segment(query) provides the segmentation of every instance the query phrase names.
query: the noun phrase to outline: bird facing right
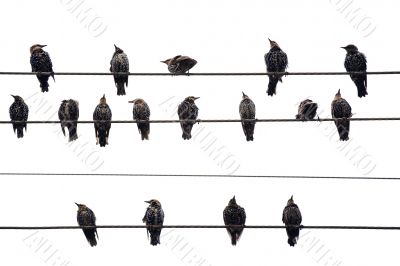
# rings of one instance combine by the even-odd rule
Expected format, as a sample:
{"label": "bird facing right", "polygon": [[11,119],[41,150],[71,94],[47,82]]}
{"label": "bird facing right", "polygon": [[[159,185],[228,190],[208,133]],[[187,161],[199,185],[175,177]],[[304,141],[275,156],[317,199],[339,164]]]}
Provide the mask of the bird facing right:
{"label": "bird facing right", "polygon": [[[270,43],[270,49],[268,53],[266,53],[264,57],[267,68],[267,72],[285,72],[288,65],[288,59],[286,53],[282,51],[280,47],[277,42],[268,39]],[[269,75],[269,81],[267,93],[270,97],[277,93],[276,92],[276,88],[278,81],[282,82],[282,75]]]}
{"label": "bird facing right", "polygon": [[[74,203],[78,206],[77,217],[77,221],[80,227],[81,226],[96,226],[96,218],[94,212],[89,208],[86,205],[82,204]],[[96,236],[98,240],[97,228],[91,228],[89,229],[82,229],[87,240],[92,247],[97,245]]]}
{"label": "bird facing right", "polygon": [[[226,206],[223,212],[223,217],[225,226],[233,225],[240,226],[244,226],[245,224],[246,218],[246,214],[244,208],[243,208],[236,203],[236,201],[235,196],[229,201],[228,206]],[[244,228],[242,227],[236,227],[232,226],[234,227],[228,227],[226,228],[229,235],[231,239],[231,243],[232,245],[236,245],[238,240],[239,240]]]}
{"label": "bird facing right", "polygon": [[58,114],[61,125],[61,129],[65,137],[65,127],[67,127],[69,132],[69,140],[70,142],[75,140],[78,139],[77,128],[77,121],[79,117],[79,103],[74,100],[71,99],[67,100],[63,100],[59,108]]}
{"label": "bird facing right", "polygon": [[[148,121],[150,117],[150,109],[146,102],[142,99],[139,99],[139,98],[128,102],[134,104],[133,107],[133,119],[137,121],[137,120],[142,121]],[[142,140],[147,140],[149,139],[150,127],[150,123],[148,122],[140,122],[136,124],[141,135]]]}
{"label": "bird facing right", "polygon": [[111,126],[111,122],[112,114],[111,110],[107,103],[105,96],[104,94],[103,96],[100,100],[100,102],[96,107],[93,114],[93,120],[95,120],[94,125],[95,128],[96,144],[100,144],[100,147],[105,147],[108,143],[108,139]]}
{"label": "bird facing right", "polygon": [[[183,102],[179,104],[178,109],[178,115],[180,120],[196,120],[198,115],[198,110],[199,110],[195,103],[195,100],[199,99],[201,97],[199,97],[190,96],[185,98]],[[182,137],[185,141],[191,139],[191,132],[192,128],[195,123],[196,122],[190,121],[181,121],[180,124],[181,124],[182,132],[183,132]]]}
{"label": "bird facing right", "polygon": [[340,89],[339,89],[334,98],[331,105],[331,110],[332,118],[337,118],[340,120],[335,120],[335,124],[337,128],[339,134],[340,140],[346,141],[349,139],[350,123],[350,121],[346,118],[351,118],[352,114],[352,110],[350,105],[345,99],[341,97]]}
{"label": "bird facing right", "polygon": [[290,246],[294,246],[297,242],[299,235],[300,230],[299,226],[301,225],[302,219],[301,213],[297,205],[294,203],[293,196],[291,196],[291,197],[288,201],[286,206],[283,211],[283,213],[282,220],[286,227],[286,231],[288,236],[288,243]]}
{"label": "bird facing right", "polygon": [[173,74],[184,74],[188,72],[193,67],[197,64],[196,60],[186,56],[185,56],[178,55],[174,57],[160,62],[167,64],[166,65],[168,66],[168,71]]}
{"label": "bird facing right", "polygon": [[[122,49],[121,49],[115,45],[114,44],[115,50],[115,51],[112,58],[110,62],[110,72],[119,72],[123,73],[124,72],[129,73],[129,61],[127,56]],[[126,94],[125,89],[125,85],[128,86],[128,80],[129,76],[127,75],[122,75],[114,74],[114,81],[117,88],[117,95],[124,95]]]}
{"label": "bird facing right", "polygon": [[17,131],[17,138],[23,138],[24,134],[23,131],[24,127],[26,131],[27,126],[26,121],[28,120],[29,110],[28,106],[20,96],[18,96],[10,95],[14,98],[14,102],[11,105],[9,109],[9,113],[11,121],[19,121],[16,123],[12,123],[14,132]]}
{"label": "bird facing right", "polygon": [[[347,53],[345,59],[344,65],[347,72],[365,72],[367,69],[367,62],[366,57],[363,53],[359,52],[357,47],[351,44],[341,48],[345,49]],[[364,97],[368,95],[367,90],[367,74],[350,74],[350,76],[357,88],[358,93],[358,97]]]}
{"label": "bird facing right", "polygon": [[[239,107],[239,111],[241,119],[255,119],[255,116],[256,110],[254,102],[243,92],[242,93],[242,100],[240,103]],[[241,124],[247,141],[253,141],[253,137],[255,125],[256,121],[242,121]]]}
{"label": "bird facing right", "polygon": [[[147,228],[147,233],[148,237],[150,234],[150,244],[154,246],[158,244],[160,244],[160,236],[162,228],[159,226],[162,226],[164,221],[164,213],[161,204],[158,200],[154,199],[147,201],[144,202],[149,203],[149,205],[146,210],[145,214],[142,220],[148,227]],[[158,227],[151,227],[155,225]]]}
{"label": "bird facing right", "polygon": [[40,74],[37,75],[37,79],[39,80],[42,93],[43,92],[48,92],[48,86],[49,88],[48,80],[50,75],[51,75],[54,81],[56,81],[55,80],[52,67],[52,62],[48,53],[41,48],[48,46],[46,45],[34,44],[34,45],[30,47],[30,55],[31,53],[30,61],[32,72],[49,72],[52,74],[48,75],[44,75]]}
{"label": "bird facing right", "polygon": [[314,119],[317,113],[318,104],[309,99],[305,99],[307,100],[302,101],[299,106],[298,109],[298,114],[296,115],[296,119],[305,121]]}

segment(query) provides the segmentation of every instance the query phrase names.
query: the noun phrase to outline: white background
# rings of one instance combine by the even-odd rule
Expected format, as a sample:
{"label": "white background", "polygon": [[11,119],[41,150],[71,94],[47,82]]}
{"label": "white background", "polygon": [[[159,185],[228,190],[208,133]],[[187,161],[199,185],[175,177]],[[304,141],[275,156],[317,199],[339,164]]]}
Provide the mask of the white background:
{"label": "white background", "polygon": [[[265,72],[264,55],[269,49],[268,37],[278,42],[289,58],[289,71],[343,71],[345,51],[339,47],[352,43],[367,55],[369,71],[399,70],[398,3],[392,0],[368,1],[323,0],[285,1],[207,1],[177,0],[171,1],[17,0],[1,2],[0,15],[2,34],[0,71],[30,71],[29,48],[34,43],[46,44],[56,72],[80,71],[107,72],[115,43],[126,52],[130,60],[131,72],[166,72],[166,66],[158,61],[180,54],[191,56],[198,61],[192,72]],[[255,129],[254,142],[247,143],[239,123],[194,125],[200,133],[190,141],[182,141],[179,124],[151,124],[150,141],[141,141],[135,124],[112,124],[108,147],[96,147],[93,125],[78,125],[79,141],[71,147],[59,132],[59,125],[29,125],[25,138],[18,140],[10,125],[1,125],[0,154],[1,172],[108,173],[227,174],[369,176],[398,176],[398,138],[400,131],[398,122],[352,122],[348,145],[339,142],[333,123],[258,123]],[[302,212],[304,225],[398,225],[398,183],[388,181],[347,181],[254,179],[248,178],[179,178],[20,176],[2,176],[0,187],[1,216],[0,225],[76,225],[76,202],[87,204],[96,214],[99,224],[140,224],[146,207],[144,200],[159,198],[166,214],[164,224],[222,224],[222,211],[232,196],[246,209],[249,225],[280,224],[283,207],[292,193]],[[166,230],[160,247],[149,246],[144,229],[120,230],[99,229],[100,240],[97,247],[91,249],[80,230],[42,231],[0,231],[0,265],[62,265],[63,260],[70,265],[197,265],[196,260],[205,259],[204,265],[333,265],[398,265],[398,233],[391,231],[358,231],[302,230],[298,246],[290,248],[284,230],[246,230],[236,247],[232,247],[228,236],[223,229]],[[36,76],[1,76],[0,120],[9,120],[8,109],[14,93],[22,96],[30,106],[30,120],[53,120],[62,99],[72,98],[80,101],[80,119],[89,121],[100,97],[105,93],[115,119],[132,119],[132,106],[127,101],[141,96],[150,106],[152,119],[176,119],[175,106],[188,95],[198,96],[199,118],[238,118],[238,107],[243,90],[256,104],[258,118],[294,118],[299,101],[309,97],[318,103],[321,117],[330,117],[330,104],[339,87],[353,109],[354,117],[383,117],[398,116],[398,76],[368,76],[368,97],[358,99],[355,86],[348,76],[288,76],[278,85],[276,97],[266,97],[267,77],[130,77],[126,97],[117,96],[112,76],[56,76],[56,83],[50,80],[50,92],[42,95]],[[175,238],[183,239],[174,247]]]}

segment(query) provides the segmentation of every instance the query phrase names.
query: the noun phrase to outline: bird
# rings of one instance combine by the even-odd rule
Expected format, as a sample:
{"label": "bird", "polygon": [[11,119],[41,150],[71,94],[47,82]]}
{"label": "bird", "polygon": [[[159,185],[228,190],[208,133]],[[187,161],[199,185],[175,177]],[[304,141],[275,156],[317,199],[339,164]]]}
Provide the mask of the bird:
{"label": "bird", "polygon": [[[149,205],[146,210],[145,214],[142,220],[146,225],[147,227],[147,233],[148,237],[150,233],[150,244],[154,246],[158,244],[160,244],[160,236],[162,228],[159,226],[162,226],[164,221],[164,213],[161,204],[158,200],[154,199],[148,201],[144,201],[149,204]],[[155,225],[159,227],[151,227]]]}
{"label": "bird", "polygon": [[[200,97],[189,96],[184,99],[184,101],[179,104],[178,109],[178,115],[180,120],[196,120],[198,115],[198,110],[199,110],[195,103],[195,100],[199,99]],[[195,123],[196,122],[190,121],[181,121],[180,124],[181,124],[182,132],[183,132],[182,137],[185,141],[191,139],[191,132],[192,128]]]}
{"label": "bird", "polygon": [[[133,107],[133,119],[136,120],[144,120],[148,121],[150,117],[150,109],[146,102],[142,99],[138,98],[136,99],[128,102],[134,104]],[[148,122],[140,122],[136,124],[141,135],[142,140],[147,140],[149,139],[150,127],[150,123]]]}
{"label": "bird", "polygon": [[67,127],[69,132],[69,140],[70,142],[75,140],[78,139],[77,128],[77,121],[79,117],[79,104],[76,100],[70,99],[68,100],[63,100],[59,108],[58,115],[61,124],[61,128],[64,135],[65,137],[65,127]]}
{"label": "bird", "polygon": [[[236,203],[235,195],[233,198],[229,200],[228,206],[226,206],[223,212],[223,217],[225,226],[233,225],[240,226],[244,226],[245,224],[246,218],[246,214],[244,208],[243,208]],[[242,233],[244,228],[242,227],[226,227],[227,231],[230,236],[232,245],[236,245],[238,240],[240,239]]]}
{"label": "bird", "polygon": [[288,244],[291,246],[295,246],[296,243],[299,236],[300,228],[302,220],[301,212],[300,211],[297,205],[294,203],[293,196],[291,196],[291,197],[288,201],[286,206],[283,211],[283,213],[282,220],[286,227],[286,231],[288,236]]}
{"label": "bird", "polygon": [[[122,49],[121,49],[114,44],[115,50],[115,51],[110,62],[110,72],[124,72],[129,73],[129,61],[127,56]],[[129,76],[127,75],[120,75],[114,74],[114,81],[117,88],[117,95],[124,95],[126,94],[125,89],[125,84],[127,88],[128,86],[128,80]]]}
{"label": "bird", "polygon": [[339,134],[340,140],[345,141],[349,140],[348,134],[349,136],[350,126],[350,121],[346,118],[351,118],[352,114],[352,110],[350,105],[345,99],[341,97],[340,89],[339,89],[334,98],[331,105],[331,110],[332,118],[337,118],[340,120],[335,120],[335,124],[337,128]]}
{"label": "bird", "polygon": [[304,99],[300,104],[298,108],[298,113],[295,117],[296,119],[305,121],[314,119],[317,113],[318,104],[309,99]]}
{"label": "bird", "polygon": [[[241,119],[255,119],[255,114],[256,110],[254,102],[243,92],[242,93],[242,100],[240,103],[239,107],[239,111]],[[253,141],[253,137],[255,125],[255,121],[247,122],[242,121],[241,124],[247,141]]]}
{"label": "bird", "polygon": [[183,74],[188,73],[190,69],[194,67],[197,63],[198,62],[194,59],[193,59],[188,56],[186,56],[178,55],[174,57],[160,62],[167,64],[169,72],[173,74]]}
{"label": "bird", "polygon": [[[264,57],[267,68],[267,72],[285,72],[288,65],[288,59],[286,53],[283,51],[281,49],[277,42],[273,41],[268,38],[268,39],[270,43],[270,49],[268,53],[266,53]],[[276,92],[276,88],[278,81],[282,82],[282,75],[269,75],[269,81],[267,93],[269,96],[273,96]]]}
{"label": "bird", "polygon": [[100,100],[100,102],[96,107],[93,114],[93,120],[95,120],[94,125],[95,129],[96,141],[96,145],[100,143],[100,147],[105,147],[108,143],[109,132],[111,127],[111,122],[112,114],[111,110],[106,101],[105,95],[103,95],[103,96]]}
{"label": "bird", "polygon": [[[365,72],[367,69],[367,62],[366,57],[363,53],[359,52],[357,47],[352,44],[346,45],[348,46],[340,47],[346,50],[346,55],[344,63],[345,68],[347,72]],[[350,74],[350,76],[357,88],[358,93],[358,97],[364,97],[368,95],[367,90],[367,74]]]}
{"label": "bird", "polygon": [[49,72],[52,74],[48,75],[37,74],[37,79],[39,80],[42,93],[43,92],[48,92],[48,88],[49,86],[48,82],[49,76],[52,76],[53,80],[55,81],[53,70],[52,62],[50,57],[48,53],[41,48],[48,46],[47,45],[35,44],[30,47],[30,55],[31,53],[30,61],[32,72]]}
{"label": "bird", "polygon": [[[96,226],[96,218],[94,212],[89,208],[86,205],[82,204],[74,203],[78,206],[77,217],[77,221],[79,226]],[[82,229],[85,236],[87,240],[92,247],[97,245],[96,236],[98,240],[98,236],[97,229],[95,228],[91,228],[89,229]]]}
{"label": "bird", "polygon": [[14,98],[14,102],[10,105],[9,112],[11,121],[17,121],[19,122],[14,122],[12,123],[14,132],[17,131],[17,138],[23,138],[24,134],[23,130],[25,127],[25,132],[27,128],[27,124],[26,121],[28,120],[29,110],[28,106],[20,96],[12,95],[10,95]]}

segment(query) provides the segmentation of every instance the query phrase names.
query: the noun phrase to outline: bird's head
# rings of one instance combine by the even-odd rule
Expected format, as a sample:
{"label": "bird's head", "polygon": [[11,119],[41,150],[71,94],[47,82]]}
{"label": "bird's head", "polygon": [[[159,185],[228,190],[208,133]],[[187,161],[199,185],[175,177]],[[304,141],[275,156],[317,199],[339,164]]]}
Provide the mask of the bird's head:
{"label": "bird's head", "polygon": [[137,98],[135,99],[127,102],[130,103],[137,104],[141,104],[145,101],[143,99]]}
{"label": "bird's head", "polygon": [[154,207],[161,207],[161,204],[158,200],[154,199],[152,199],[144,202],[147,203],[151,206]]}
{"label": "bird's head", "polygon": [[15,102],[23,102],[23,101],[22,97],[15,95],[11,95],[14,99]]}
{"label": "bird's head", "polygon": [[242,94],[242,99],[249,99],[249,98],[243,91]]}
{"label": "bird's head", "polygon": [[117,47],[114,43],[115,51],[115,53],[123,53],[124,52],[121,48]]}
{"label": "bird's head", "polygon": [[47,46],[48,45],[35,44],[30,47],[30,51],[31,55],[34,51],[38,50],[41,50],[42,48]]}
{"label": "bird's head", "polygon": [[201,97],[188,96],[190,97],[186,97],[185,100],[186,101],[192,103],[196,102],[194,101],[196,100],[200,98]]}
{"label": "bird's head", "polygon": [[167,64],[167,65],[171,62],[172,58],[168,59],[167,59],[163,61],[159,61],[161,62]]}
{"label": "bird's head", "polygon": [[292,195],[289,200],[288,199],[287,205],[291,205],[294,204],[293,195]]}
{"label": "bird's head", "polygon": [[351,53],[352,52],[357,52],[358,50],[358,49],[355,45],[351,44],[348,45],[340,48],[342,48],[346,50],[346,52],[350,53],[349,52]]}
{"label": "bird's head", "polygon": [[233,198],[229,200],[228,206],[236,206],[237,205],[236,200],[234,195]]}
{"label": "bird's head", "polygon": [[75,203],[78,207],[79,210],[86,209],[87,208],[86,205],[82,204]]}
{"label": "bird's head", "polygon": [[106,104],[107,103],[106,98],[104,93],[103,95],[100,99],[100,104]]}
{"label": "bird's head", "polygon": [[337,93],[335,95],[334,99],[336,100],[341,98],[341,95],[340,88]]}
{"label": "bird's head", "polygon": [[277,42],[274,41],[268,38],[270,44],[270,48],[274,48],[275,47],[280,48]]}

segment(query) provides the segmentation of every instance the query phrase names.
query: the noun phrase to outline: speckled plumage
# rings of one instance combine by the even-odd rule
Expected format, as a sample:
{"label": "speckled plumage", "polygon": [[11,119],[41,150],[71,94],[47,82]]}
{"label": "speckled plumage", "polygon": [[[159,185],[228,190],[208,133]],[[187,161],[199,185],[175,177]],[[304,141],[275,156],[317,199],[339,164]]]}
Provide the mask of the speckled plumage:
{"label": "speckled plumage", "polygon": [[298,114],[296,115],[296,119],[303,120],[310,120],[314,119],[317,113],[318,104],[309,99],[305,99],[307,100],[302,101],[299,106],[298,109]]}
{"label": "speckled plumage", "polygon": [[96,139],[97,140],[96,144],[100,144],[100,147],[105,147],[108,143],[108,139],[111,126],[111,122],[110,122],[112,117],[112,113],[110,108],[106,102],[106,99],[104,94],[103,96],[100,100],[100,102],[96,107],[93,114],[93,120],[102,121],[106,121],[104,122],[96,122],[94,123]]}
{"label": "speckled plumage", "polygon": [[[331,110],[332,118],[350,118],[352,115],[352,109],[349,103],[343,98],[341,96],[340,90],[339,90],[331,104]],[[336,126],[339,134],[340,140],[347,141],[349,138],[350,125],[350,121],[348,120],[338,120],[334,122]]]}
{"label": "speckled plumage", "polygon": [[[11,105],[9,109],[9,113],[11,121],[26,121],[28,120],[29,110],[28,106],[20,96],[16,96],[12,95],[14,99],[14,101]],[[24,134],[23,131],[24,127],[26,131],[27,125],[26,123],[12,123],[13,127],[14,133],[17,132],[17,138],[23,138]]]}
{"label": "speckled plumage", "polygon": [[[241,119],[255,119],[256,110],[254,102],[245,94],[243,93],[242,101],[240,103],[239,108],[239,112]],[[255,125],[255,122],[241,122],[244,133],[247,141],[253,141],[253,137]]]}
{"label": "speckled plumage", "polygon": [[[60,122],[62,131],[65,137],[65,128],[66,126],[69,132],[69,141],[73,141],[77,139],[78,139],[77,128],[77,121],[79,117],[79,105],[77,101],[71,99],[67,100],[63,100],[59,108],[58,115]],[[72,122],[65,122],[67,121],[74,121]]]}
{"label": "speckled plumage", "polygon": [[[224,209],[223,214],[224,223],[226,226],[231,225],[240,225],[244,226],[245,224],[246,218],[246,214],[244,208],[243,208],[236,203],[235,196],[229,201],[229,202],[227,207]],[[231,244],[235,246],[240,238],[244,228],[234,227],[227,227],[227,231],[231,239]]]}
{"label": "speckled plumage", "polygon": [[[142,99],[136,99],[132,101],[128,101],[131,103],[134,103],[133,108],[133,119],[136,120],[146,120],[148,121],[150,118],[150,109],[146,102]],[[150,128],[150,124],[149,122],[141,122],[136,124],[141,135],[142,140],[146,139],[147,141],[149,138]]]}
{"label": "speckled plumage", "polygon": [[[278,44],[274,41],[269,40],[270,44],[270,52],[266,53],[264,57],[266,66],[267,66],[267,72],[285,72],[288,65],[288,59],[286,53],[282,51]],[[267,93],[270,97],[277,93],[276,92],[276,88],[278,81],[282,82],[282,75],[270,75],[269,77],[269,81]]]}
{"label": "speckled plumage", "polygon": [[[354,45],[351,44],[341,48],[346,50],[347,53],[345,59],[344,65],[347,72],[362,72],[367,70],[367,62],[366,58],[364,54],[358,51],[358,48]],[[352,80],[355,84],[357,88],[358,93],[358,97],[364,97],[368,95],[367,90],[367,74],[351,74],[350,76]]]}
{"label": "speckled plumage", "polygon": [[[79,226],[96,226],[96,218],[94,212],[89,208],[86,205],[82,204],[74,203],[78,206],[77,217],[77,221]],[[92,247],[97,245],[97,243],[96,236],[98,240],[97,228],[92,228],[94,229],[82,229],[87,240]]]}
{"label": "speckled plumage", "polygon": [[[196,97],[190,96],[186,98],[185,98],[183,102],[178,106],[178,115],[180,120],[196,120],[198,116],[198,112],[199,110],[194,101],[200,97]],[[182,132],[183,132],[182,137],[185,141],[191,139],[191,134],[192,128],[195,123],[190,121],[185,122],[187,121],[179,123],[181,124]]]}
{"label": "speckled plumage", "polygon": [[[129,61],[127,56],[122,49],[121,49],[114,45],[115,47],[115,51],[112,58],[110,62],[110,72],[124,72],[129,73]],[[117,88],[117,95],[124,95],[126,94],[125,89],[125,84],[127,88],[128,86],[128,80],[129,76],[127,75],[114,75],[114,81]]]}
{"label": "speckled plumage", "polygon": [[283,211],[282,222],[285,224],[288,237],[288,243],[290,246],[294,246],[297,242],[297,240],[299,236],[300,228],[297,227],[301,225],[302,219],[301,213],[298,207],[294,202],[293,199],[293,195],[288,201],[286,206]]}
{"label": "speckled plumage", "polygon": [[[36,44],[32,46],[31,45],[30,52],[31,54],[30,61],[32,72],[53,72],[52,63],[52,62],[48,53],[42,49],[42,48],[46,46],[47,45],[42,45]],[[48,92],[48,86],[49,88],[48,80],[50,76],[51,75],[37,75],[37,79],[39,80],[42,93],[43,92]],[[54,75],[55,74],[51,74],[52,77],[55,82]]]}
{"label": "speckled plumage", "polygon": [[196,60],[186,56],[185,56],[178,55],[174,57],[160,62],[167,64],[168,68],[168,71],[173,74],[183,74],[187,72],[198,63],[197,62]]}
{"label": "speckled plumage", "polygon": [[[150,203],[146,210],[145,214],[142,220],[146,225],[161,225],[162,227],[164,220],[164,213],[161,204],[158,200],[153,199],[149,201],[145,201],[146,203]],[[150,234],[150,244],[154,246],[158,244],[160,244],[160,236],[162,228],[160,227],[147,227],[147,231],[148,237]]]}

